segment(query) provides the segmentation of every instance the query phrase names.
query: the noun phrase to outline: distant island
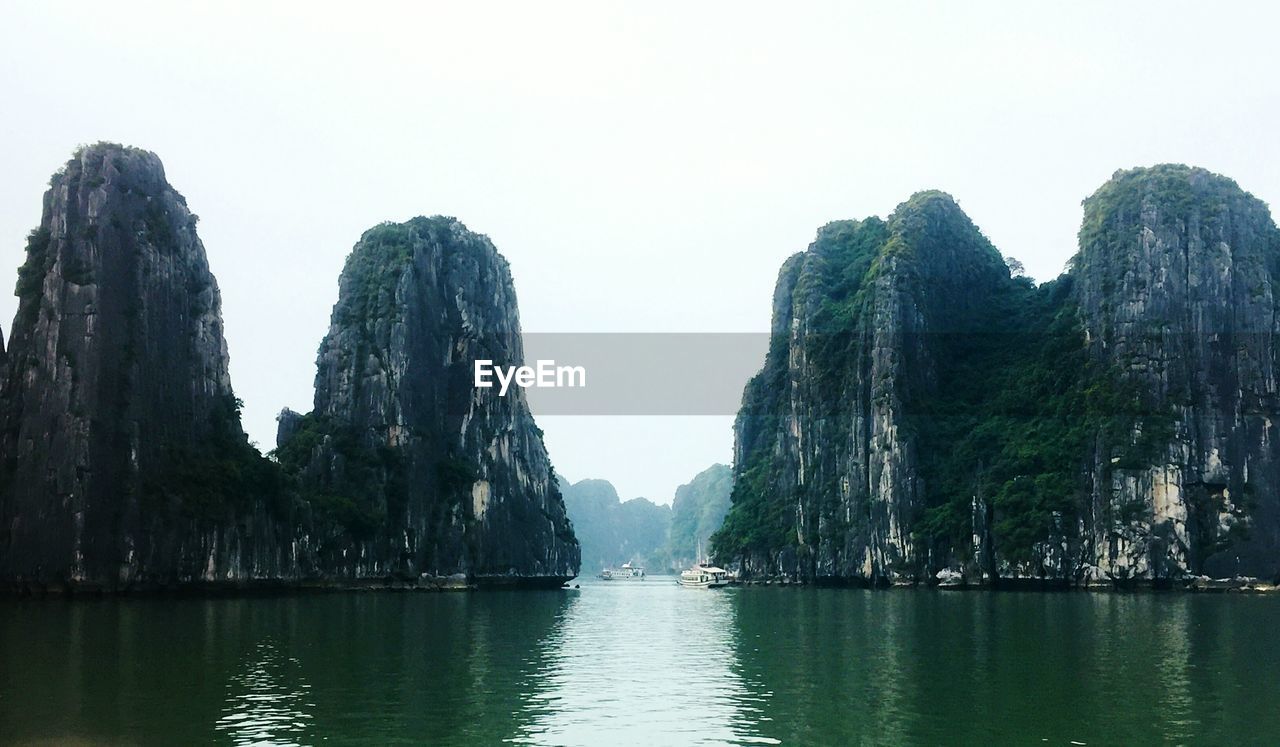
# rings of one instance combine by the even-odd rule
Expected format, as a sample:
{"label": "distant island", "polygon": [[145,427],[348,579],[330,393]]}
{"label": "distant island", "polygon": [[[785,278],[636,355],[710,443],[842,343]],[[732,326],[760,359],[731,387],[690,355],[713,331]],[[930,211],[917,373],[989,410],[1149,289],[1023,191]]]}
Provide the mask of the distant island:
{"label": "distant island", "polygon": [[570,483],[562,480],[561,489],[575,533],[581,543],[583,572],[590,574],[628,562],[641,565],[650,573],[676,572],[698,561],[699,547],[704,556],[709,552],[710,538],[720,526],[729,509],[733,473],[728,465],[716,464],[701,472],[676,490],[671,506],[655,503],[645,498],[635,498],[622,502],[612,484],[605,480],[591,479]]}

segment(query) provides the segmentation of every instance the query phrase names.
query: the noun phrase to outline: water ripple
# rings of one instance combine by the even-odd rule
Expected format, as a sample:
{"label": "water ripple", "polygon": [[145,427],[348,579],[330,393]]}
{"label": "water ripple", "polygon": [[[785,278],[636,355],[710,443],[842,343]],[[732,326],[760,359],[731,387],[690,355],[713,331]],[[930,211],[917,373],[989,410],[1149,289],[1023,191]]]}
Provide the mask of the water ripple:
{"label": "water ripple", "polygon": [[774,744],[778,741],[759,732],[759,703],[768,697],[747,686],[735,670],[732,635],[734,620],[733,590],[690,590],[656,579],[643,582],[586,584],[583,593],[591,602],[573,605],[557,629],[543,642],[542,669],[537,673],[544,689],[525,706],[528,722],[510,742],[525,744]]}
{"label": "water ripple", "polygon": [[271,641],[263,641],[255,646],[242,671],[232,676],[227,684],[228,695],[221,716],[214,725],[215,730],[224,733],[234,745],[302,745],[313,717],[309,710],[315,705],[307,701],[308,685],[298,677],[298,660],[281,655]]}

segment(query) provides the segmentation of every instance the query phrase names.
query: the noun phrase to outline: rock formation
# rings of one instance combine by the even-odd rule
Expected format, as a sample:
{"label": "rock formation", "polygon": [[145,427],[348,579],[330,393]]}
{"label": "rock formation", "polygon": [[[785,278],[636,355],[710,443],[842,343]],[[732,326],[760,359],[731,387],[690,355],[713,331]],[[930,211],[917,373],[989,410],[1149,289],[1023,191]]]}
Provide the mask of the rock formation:
{"label": "rock formation", "polygon": [[537,428],[519,391],[502,398],[470,387],[470,359],[486,356],[508,364],[521,361],[521,346],[514,292],[506,264],[489,242],[450,219],[425,219],[374,228],[357,245],[344,272],[331,330],[321,349],[314,414],[281,416],[281,465],[266,459],[247,443],[229,378],[219,293],[185,199],[167,183],[158,157],[142,150],[100,143],[80,150],[51,181],[40,226],[31,233],[17,288],[19,304],[0,378],[0,588],[23,591],[119,590],[200,585],[323,585],[391,581],[409,585],[458,573],[471,582],[558,584],[577,573],[577,547]]}
{"label": "rock formation", "polygon": [[145,151],[100,143],[81,150],[50,181],[40,226],[31,233],[17,287],[19,306],[12,329],[0,395],[0,577],[6,585],[110,588],[256,575],[259,550],[277,543],[263,511],[267,495],[249,496],[250,486],[270,486],[271,465],[249,447],[240,426],[237,402],[231,389],[218,290],[184,198],[167,184],[159,158]]}
{"label": "rock formation", "polygon": [[283,412],[277,453],[285,470],[297,473],[304,497],[326,524],[342,530],[325,536],[317,548],[321,566],[358,577],[466,574],[481,583],[561,583],[577,574],[580,553],[547,454],[521,389],[514,387],[506,395],[473,386],[474,360],[487,359],[505,367],[524,363],[515,293],[507,264],[487,238],[470,232],[454,218],[433,217],[377,226],[364,234],[345,263],[328,333],[320,346],[313,412],[306,416]]}
{"label": "rock formation", "polygon": [[1275,279],[1280,240],[1265,206],[1225,178],[1180,165],[1121,172],[1086,202],[1080,252],[1067,275],[1038,287],[1010,274],[1000,255],[948,196],[936,192],[914,195],[889,218],[835,223],[821,229],[812,247],[784,263],[775,295],[772,341],[763,369],[747,387],[736,426],[734,506],[715,542],[720,561],[741,563],[747,575],[784,575],[825,582],[912,583],[944,575],[977,584],[1029,581],[1059,583],[1180,582],[1200,574],[1274,577],[1280,570],[1280,475],[1276,474]]}
{"label": "rock formation", "polygon": [[[1092,355],[1113,362],[1141,387],[1150,409],[1167,413],[1167,421],[1149,462],[1129,470],[1106,470],[1106,442],[1095,452],[1087,517],[1090,573],[1104,578],[1161,578],[1186,574],[1274,576],[1280,573],[1280,483],[1277,381],[1277,267],[1280,262],[1280,236],[1265,205],[1225,178],[1197,168],[1169,166],[1120,172],[1086,201],[1080,251],[1075,263],[1079,305]],[[1131,521],[1117,520],[1130,507],[1141,507]]]}

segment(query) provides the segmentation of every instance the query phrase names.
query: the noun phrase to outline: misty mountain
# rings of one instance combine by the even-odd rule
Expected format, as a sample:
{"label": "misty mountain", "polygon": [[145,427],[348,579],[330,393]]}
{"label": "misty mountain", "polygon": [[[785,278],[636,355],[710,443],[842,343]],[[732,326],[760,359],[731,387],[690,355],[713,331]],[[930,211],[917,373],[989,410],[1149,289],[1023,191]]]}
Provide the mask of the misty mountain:
{"label": "misty mountain", "polygon": [[600,479],[585,479],[572,484],[560,478],[560,490],[582,550],[582,571],[584,575],[593,575],[603,568],[619,565],[628,561],[638,563],[655,571],[666,566],[664,551],[673,512],[669,506],[656,504],[645,498],[636,498],[623,502],[610,482]]}
{"label": "misty mountain", "polygon": [[672,516],[667,545],[667,554],[676,567],[686,567],[697,560],[700,547],[703,555],[708,554],[710,537],[719,529],[730,508],[733,481],[731,467],[717,463],[695,476],[688,484],[682,485],[677,489],[672,506]]}

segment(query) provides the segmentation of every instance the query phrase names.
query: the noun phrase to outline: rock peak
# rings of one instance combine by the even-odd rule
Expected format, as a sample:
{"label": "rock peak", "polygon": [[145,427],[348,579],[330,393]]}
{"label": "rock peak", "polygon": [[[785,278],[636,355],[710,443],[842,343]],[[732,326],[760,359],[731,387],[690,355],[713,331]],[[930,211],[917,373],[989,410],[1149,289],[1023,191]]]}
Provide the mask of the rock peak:
{"label": "rock peak", "polygon": [[[151,152],[101,142],[81,149],[51,180],[40,225],[31,235],[18,283],[19,308],[11,330],[9,361],[0,395],[6,492],[0,523],[17,529],[0,540],[0,575],[27,583],[71,583],[112,588],[149,578],[174,580],[204,563],[204,550],[218,538],[200,528],[201,521],[224,521],[244,507],[245,481],[263,460],[248,445],[239,422],[238,403],[231,388],[218,289],[185,201],[165,180],[161,161]],[[235,464],[235,476],[219,470]]]}
{"label": "rock peak", "polygon": [[523,352],[514,287],[507,264],[487,237],[470,232],[455,218],[436,216],[380,224],[365,232],[350,254],[341,275],[339,297],[319,352],[313,413],[301,418],[282,412],[277,453],[286,469],[297,474],[313,503],[334,494],[348,497],[330,519],[361,546],[345,556],[359,559],[355,575],[466,573],[482,582],[501,579],[552,582],[577,574],[578,550],[542,440],[521,392],[503,397],[471,386],[471,362],[484,357],[508,365],[522,363]]}
{"label": "rock peak", "polygon": [[1225,177],[1181,164],[1122,170],[1085,200],[1079,252],[1068,275],[1039,287],[1012,277],[1002,258],[948,195],[921,192],[900,205],[883,228],[870,221],[835,222],[821,229],[811,250],[787,260],[777,282],[771,343],[762,372],[748,384],[736,423],[733,507],[714,544],[722,562],[741,562],[748,573],[871,583],[930,582],[940,573],[972,584],[1029,583],[1088,584],[1185,582],[1196,574],[1280,577],[1280,396],[1274,364],[1279,323],[1280,235],[1265,205]]}

